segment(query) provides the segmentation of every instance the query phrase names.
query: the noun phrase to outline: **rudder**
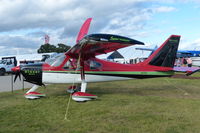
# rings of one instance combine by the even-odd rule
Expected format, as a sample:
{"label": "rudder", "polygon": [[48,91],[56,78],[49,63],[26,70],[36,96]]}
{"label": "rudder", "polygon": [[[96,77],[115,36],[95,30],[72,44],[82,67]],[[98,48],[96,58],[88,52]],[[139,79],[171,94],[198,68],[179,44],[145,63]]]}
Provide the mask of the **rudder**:
{"label": "rudder", "polygon": [[146,60],[142,63],[151,65],[155,66],[170,67],[172,67],[170,68],[174,67],[174,63],[176,58],[176,55],[178,47],[180,40],[180,36],[178,35],[171,35],[155,52]]}

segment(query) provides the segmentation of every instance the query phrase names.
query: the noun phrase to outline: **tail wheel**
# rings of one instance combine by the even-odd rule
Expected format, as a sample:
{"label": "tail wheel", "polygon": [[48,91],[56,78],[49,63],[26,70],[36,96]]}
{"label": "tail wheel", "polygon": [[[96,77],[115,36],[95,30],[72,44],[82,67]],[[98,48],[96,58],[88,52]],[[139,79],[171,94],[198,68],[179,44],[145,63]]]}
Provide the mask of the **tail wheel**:
{"label": "tail wheel", "polygon": [[6,69],[2,68],[0,70],[0,75],[3,76],[4,76],[6,71],[4,70]]}

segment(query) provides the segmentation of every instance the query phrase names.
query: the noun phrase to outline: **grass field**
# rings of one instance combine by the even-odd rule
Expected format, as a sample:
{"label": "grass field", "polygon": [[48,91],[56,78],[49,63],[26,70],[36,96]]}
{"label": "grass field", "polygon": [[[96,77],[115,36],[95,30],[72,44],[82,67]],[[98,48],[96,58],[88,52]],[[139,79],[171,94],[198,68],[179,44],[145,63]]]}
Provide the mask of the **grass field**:
{"label": "grass field", "polygon": [[40,87],[40,92],[45,92],[48,97],[37,100],[28,100],[23,97],[24,92],[22,90],[16,91],[13,94],[9,92],[4,93],[0,93],[0,133],[200,133],[200,81],[197,79],[184,79],[162,78],[158,78],[154,79],[135,80],[99,83],[92,83],[88,85],[88,92],[99,96],[98,100],[82,103],[71,101],[67,120],[64,120],[65,116],[66,108],[70,94],[66,93],[67,84],[60,85],[51,85],[46,87],[46,89]]}

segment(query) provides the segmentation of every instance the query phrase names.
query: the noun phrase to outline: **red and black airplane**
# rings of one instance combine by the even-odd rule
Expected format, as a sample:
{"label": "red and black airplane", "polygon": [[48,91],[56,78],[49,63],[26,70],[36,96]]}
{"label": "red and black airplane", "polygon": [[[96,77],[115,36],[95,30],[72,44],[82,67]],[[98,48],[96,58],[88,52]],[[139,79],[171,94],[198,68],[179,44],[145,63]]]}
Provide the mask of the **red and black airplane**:
{"label": "red and black airplane", "polygon": [[[162,77],[171,77],[174,73],[173,69],[177,51],[180,39],[180,35],[171,35],[150,57],[143,62],[136,64],[122,64],[103,60],[96,58],[96,56],[118,50],[118,49],[138,44],[140,45],[144,45],[144,43],[127,37],[117,35],[107,34],[94,34],[86,35],[88,31],[90,23],[92,19],[90,18],[85,21],[82,27],[77,38],[76,44],[70,50],[63,54],[53,60],[48,61],[42,64],[23,65],[16,67],[12,69],[16,74],[15,80],[19,74],[23,75],[25,81],[38,85],[67,83],[80,84],[80,90],[73,91],[72,98],[77,101],[85,101],[90,100],[97,97],[91,94],[85,93],[86,89],[87,83],[94,82],[99,82],[120,80],[139,79],[151,78]],[[34,87],[24,95],[28,98],[38,98],[45,95],[35,92],[38,86],[34,86]],[[74,89],[74,85],[70,88]]]}

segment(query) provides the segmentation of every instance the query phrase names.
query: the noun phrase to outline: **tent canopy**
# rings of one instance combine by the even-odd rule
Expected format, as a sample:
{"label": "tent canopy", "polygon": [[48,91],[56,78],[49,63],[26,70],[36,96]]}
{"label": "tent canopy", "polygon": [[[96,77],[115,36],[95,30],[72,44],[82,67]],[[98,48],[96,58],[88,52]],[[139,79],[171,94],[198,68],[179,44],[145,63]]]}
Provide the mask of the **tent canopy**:
{"label": "tent canopy", "polygon": [[119,58],[117,59],[122,58],[120,59],[125,58],[117,51],[114,52],[106,58],[109,59],[114,59]]}

